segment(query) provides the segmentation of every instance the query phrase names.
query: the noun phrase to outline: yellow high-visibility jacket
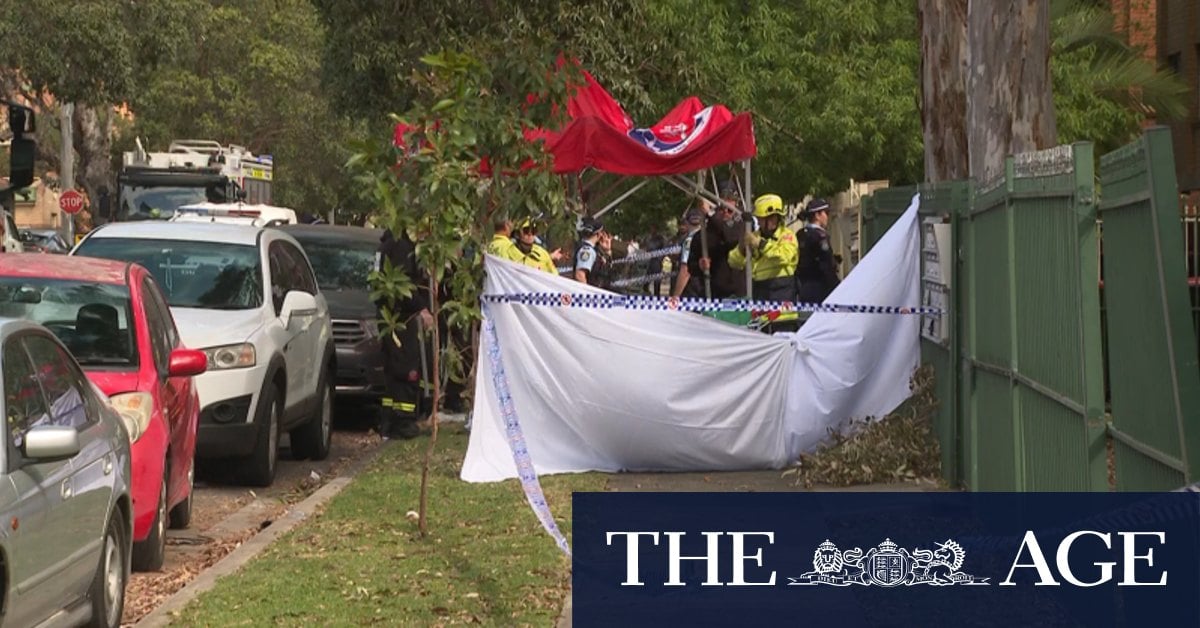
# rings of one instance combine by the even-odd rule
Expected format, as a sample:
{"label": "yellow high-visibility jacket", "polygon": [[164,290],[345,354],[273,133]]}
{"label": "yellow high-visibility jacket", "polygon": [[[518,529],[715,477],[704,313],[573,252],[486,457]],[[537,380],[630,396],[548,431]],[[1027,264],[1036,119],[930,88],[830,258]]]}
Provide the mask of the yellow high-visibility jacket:
{"label": "yellow high-visibility jacket", "polygon": [[492,239],[487,248],[488,253],[506,260],[518,262],[523,262],[524,255],[517,248],[515,244],[510,237],[502,234],[495,234]]}
{"label": "yellow high-visibility jacket", "polygon": [[558,271],[554,264],[550,253],[543,247],[535,243],[528,254],[524,254],[518,245],[514,244],[513,249],[520,258],[516,260],[528,266],[539,269],[554,275],[558,275]]}
{"label": "yellow high-visibility jacket", "polygon": [[[751,259],[752,281],[758,281],[793,276],[798,261],[799,251],[798,243],[795,233],[781,224],[769,238],[763,236],[759,245],[754,251]],[[744,269],[746,261],[741,244],[729,252],[728,260],[729,266],[735,269]]]}

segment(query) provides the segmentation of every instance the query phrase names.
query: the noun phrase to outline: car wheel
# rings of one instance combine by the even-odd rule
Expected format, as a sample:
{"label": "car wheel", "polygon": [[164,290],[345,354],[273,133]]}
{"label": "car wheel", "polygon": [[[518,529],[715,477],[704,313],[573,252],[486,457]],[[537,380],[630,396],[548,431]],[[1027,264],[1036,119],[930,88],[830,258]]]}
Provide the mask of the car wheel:
{"label": "car wheel", "polygon": [[170,527],[173,529],[185,529],[189,526],[192,513],[193,499],[194,496],[195,462],[194,458],[189,464],[188,475],[188,493],[186,498],[175,506],[170,511]]}
{"label": "car wheel", "polygon": [[165,545],[166,527],[168,515],[166,506],[167,502],[167,478],[165,473],[161,483],[155,517],[149,534],[144,541],[134,543],[132,554],[132,562],[133,570],[138,572],[157,571],[161,569],[165,559]]}
{"label": "car wheel", "polygon": [[92,616],[88,625],[97,628],[118,628],[122,617],[129,571],[125,562],[126,548],[123,529],[125,524],[119,512],[114,511],[111,517],[105,533],[101,557],[96,574],[91,585],[89,593],[92,610]]}
{"label": "car wheel", "polygon": [[280,415],[279,392],[275,386],[269,386],[264,393],[268,396],[264,405],[266,411],[255,450],[245,464],[243,472],[247,483],[254,486],[267,487],[273,483],[276,473],[278,448]]}
{"label": "car wheel", "polygon": [[296,459],[300,460],[304,459],[323,460],[327,458],[330,452],[332,435],[332,407],[334,391],[333,383],[330,378],[323,377],[321,384],[321,398],[317,411],[311,419],[301,426],[290,432],[293,454]]}

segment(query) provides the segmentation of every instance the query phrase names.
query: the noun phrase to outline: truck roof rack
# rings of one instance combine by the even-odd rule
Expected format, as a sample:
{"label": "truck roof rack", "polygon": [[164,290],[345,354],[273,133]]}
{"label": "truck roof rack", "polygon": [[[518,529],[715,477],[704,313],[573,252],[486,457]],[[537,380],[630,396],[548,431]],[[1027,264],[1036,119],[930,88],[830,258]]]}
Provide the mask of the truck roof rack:
{"label": "truck roof rack", "polygon": [[240,154],[250,154],[250,152],[246,147],[234,144],[224,146],[213,140],[205,140],[184,139],[172,141],[168,148],[168,152],[173,153],[196,153],[208,155],[217,155],[225,153]]}

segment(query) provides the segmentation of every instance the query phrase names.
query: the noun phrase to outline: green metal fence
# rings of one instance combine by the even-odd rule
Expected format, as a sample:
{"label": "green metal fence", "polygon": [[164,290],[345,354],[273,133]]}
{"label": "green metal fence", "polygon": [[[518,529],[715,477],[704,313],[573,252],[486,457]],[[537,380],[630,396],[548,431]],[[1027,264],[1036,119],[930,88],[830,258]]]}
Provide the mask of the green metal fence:
{"label": "green metal fence", "polygon": [[[950,323],[946,339],[939,342],[923,337],[921,341],[922,362],[933,366],[939,406],[933,427],[940,444],[942,475],[953,484],[961,483],[963,465],[961,441],[963,432],[954,403],[958,397],[955,361],[952,356],[957,354],[957,310],[955,285],[958,265],[956,260],[951,260],[952,275],[944,281],[950,288],[946,314],[942,321]],[[863,199],[863,220],[862,239],[864,250],[869,250],[908,208],[914,194],[922,195],[918,214],[923,218],[932,218],[951,225],[951,231],[957,229],[957,217],[961,208],[968,206],[971,187],[967,181],[954,181],[941,184],[899,187],[882,189]],[[925,275],[927,262],[923,259],[921,275]]]}
{"label": "green metal fence", "polygon": [[954,485],[963,483],[975,490],[1103,490],[1106,486],[1103,411],[1103,370],[1100,349],[1100,310],[1097,284],[1099,260],[1092,145],[1084,143],[1014,157],[1008,161],[1005,175],[979,189],[964,181],[879,191],[864,206],[864,245],[871,246],[905,209],[914,191],[922,194],[921,214],[941,217],[950,224],[952,259],[945,322],[949,333],[943,342],[922,339],[922,360],[934,367],[941,406],[933,425],[941,446],[943,475]]}
{"label": "green metal fence", "polygon": [[1099,208],[1104,222],[1104,290],[1112,415],[1108,430],[1114,442],[1117,490],[1170,490],[1200,480],[1200,378],[1188,288],[1184,238],[1179,219],[1179,204],[1170,134],[1165,128],[1155,128],[1133,143],[1101,158],[1101,184],[1105,197]]}
{"label": "green metal fence", "polygon": [[924,336],[921,341],[922,361],[934,368],[939,408],[934,420],[933,429],[939,440],[943,478],[954,486],[964,482],[965,464],[963,442],[964,430],[956,404],[959,394],[958,360],[953,357],[960,353],[959,338],[961,331],[958,299],[961,288],[960,265],[954,245],[957,240],[959,215],[970,206],[973,187],[967,181],[953,181],[941,184],[921,186],[918,190],[921,195],[920,214],[943,224],[949,224],[951,236],[949,276],[941,278],[949,288],[945,315],[942,321],[947,331],[945,339],[938,342]]}

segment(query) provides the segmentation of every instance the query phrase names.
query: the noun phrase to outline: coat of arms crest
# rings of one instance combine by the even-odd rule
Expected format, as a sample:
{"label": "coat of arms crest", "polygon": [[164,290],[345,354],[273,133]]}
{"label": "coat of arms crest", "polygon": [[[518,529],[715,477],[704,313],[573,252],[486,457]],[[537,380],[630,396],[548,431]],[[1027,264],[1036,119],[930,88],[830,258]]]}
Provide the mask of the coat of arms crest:
{"label": "coat of arms crest", "polygon": [[813,585],[848,586],[852,584],[889,587],[922,584],[938,586],[963,584],[968,585],[987,585],[987,578],[978,578],[960,571],[965,559],[965,550],[953,540],[937,543],[934,549],[915,549],[911,551],[900,547],[889,539],[885,540],[865,553],[859,548],[841,551],[829,539],[819,545],[813,556],[813,570],[798,577],[789,578],[791,585]]}

